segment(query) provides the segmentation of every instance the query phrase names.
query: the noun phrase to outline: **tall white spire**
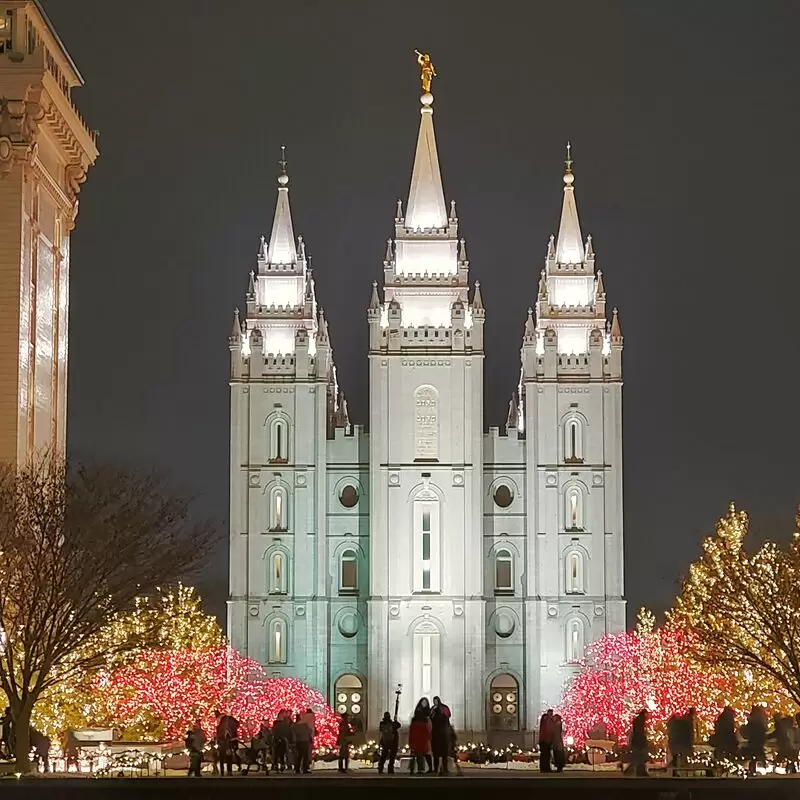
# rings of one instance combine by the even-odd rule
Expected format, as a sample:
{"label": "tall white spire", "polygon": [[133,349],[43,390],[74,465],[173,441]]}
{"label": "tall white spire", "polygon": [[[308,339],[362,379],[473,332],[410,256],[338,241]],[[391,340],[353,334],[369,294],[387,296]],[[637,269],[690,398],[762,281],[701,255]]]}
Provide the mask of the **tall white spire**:
{"label": "tall white spire", "polygon": [[574,176],[572,172],[571,146],[568,141],[566,152],[564,182],[564,193],[561,218],[556,248],[556,261],[561,264],[570,263],[576,264],[584,261],[584,249],[574,192]]}
{"label": "tall white spire", "polygon": [[448,218],[441,177],[433,124],[433,96],[428,91],[421,96],[421,117],[415,157],[405,217],[405,226],[412,229],[443,228],[447,226]]}
{"label": "tall white spire", "polygon": [[297,262],[297,256],[290,209],[288,191],[289,178],[286,169],[285,147],[281,146],[282,156],[279,162],[281,171],[278,177],[278,193],[273,224],[268,249],[268,260],[270,264],[292,264]]}

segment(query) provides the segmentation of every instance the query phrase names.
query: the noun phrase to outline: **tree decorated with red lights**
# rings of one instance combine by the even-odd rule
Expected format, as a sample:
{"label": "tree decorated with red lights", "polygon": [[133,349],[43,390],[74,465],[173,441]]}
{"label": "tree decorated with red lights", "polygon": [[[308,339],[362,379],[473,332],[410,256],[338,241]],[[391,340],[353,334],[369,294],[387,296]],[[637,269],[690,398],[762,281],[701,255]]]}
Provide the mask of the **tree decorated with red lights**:
{"label": "tree decorated with red lights", "polygon": [[180,740],[198,718],[207,734],[213,734],[215,709],[232,715],[240,721],[240,735],[243,740],[253,736],[263,721],[273,722],[281,710],[288,710],[293,716],[310,708],[316,713],[316,746],[332,747],[336,739],[337,717],[320,693],[295,678],[268,678],[258,663],[225,646],[206,649],[151,650],[140,653],[134,662],[112,670],[98,678],[95,690],[102,701],[102,714],[108,723],[124,729],[127,736],[145,739]]}
{"label": "tree decorated with red lights", "polygon": [[687,630],[674,626],[655,627],[653,615],[642,609],[634,632],[607,635],[588,646],[581,670],[568,684],[560,710],[567,731],[579,745],[584,742],[589,731],[601,725],[605,727],[610,739],[625,743],[634,716],[643,709],[648,709],[651,741],[656,744],[664,744],[667,720],[674,714],[682,714],[692,707],[696,708],[701,727],[709,728],[724,704],[718,702],[724,691],[724,680],[692,664],[687,657],[693,646],[692,635]]}

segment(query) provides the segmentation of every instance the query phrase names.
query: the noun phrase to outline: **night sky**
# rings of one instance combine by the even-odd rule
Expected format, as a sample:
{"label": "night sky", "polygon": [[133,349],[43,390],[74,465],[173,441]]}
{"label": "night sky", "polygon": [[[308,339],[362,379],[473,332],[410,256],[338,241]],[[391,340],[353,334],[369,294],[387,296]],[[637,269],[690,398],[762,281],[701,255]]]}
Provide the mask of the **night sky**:
{"label": "night sky", "polygon": [[[456,200],[474,279],[480,279],[487,312],[486,425],[501,425],[518,376],[521,338],[550,233],[558,230],[564,143],[571,138],[582,232],[592,234],[610,305],[618,305],[625,339],[625,539],[629,618],[642,603],[660,611],[669,605],[681,576],[731,499],[750,510],[760,535],[788,536],[799,495],[797,457],[800,429],[796,390],[800,256],[798,11],[792,2],[442,2],[178,0],[148,6],[104,0],[42,0],[87,84],[73,96],[90,125],[100,130],[100,157],[83,189],[71,267],[69,442],[73,454],[163,466],[181,488],[198,497],[197,512],[227,520],[229,406],[227,338],[234,306],[242,305],[260,234],[270,233],[280,143],[287,145],[295,232],[306,238],[353,422],[367,420],[366,308],[372,279],[379,279],[397,197],[406,198],[419,118],[417,48],[430,52],[437,67],[435,122],[446,196]],[[221,614],[227,589],[225,543],[200,587]]]}

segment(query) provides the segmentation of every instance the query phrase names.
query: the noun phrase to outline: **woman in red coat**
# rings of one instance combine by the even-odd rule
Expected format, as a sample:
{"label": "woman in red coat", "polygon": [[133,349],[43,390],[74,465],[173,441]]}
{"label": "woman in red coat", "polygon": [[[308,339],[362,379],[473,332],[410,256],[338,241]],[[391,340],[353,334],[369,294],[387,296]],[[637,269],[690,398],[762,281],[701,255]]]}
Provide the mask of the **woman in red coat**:
{"label": "woman in red coat", "polygon": [[418,775],[424,774],[426,764],[431,754],[431,732],[430,709],[427,698],[423,698],[416,707],[409,730],[409,745],[411,752],[411,762],[410,771],[413,776],[416,764]]}

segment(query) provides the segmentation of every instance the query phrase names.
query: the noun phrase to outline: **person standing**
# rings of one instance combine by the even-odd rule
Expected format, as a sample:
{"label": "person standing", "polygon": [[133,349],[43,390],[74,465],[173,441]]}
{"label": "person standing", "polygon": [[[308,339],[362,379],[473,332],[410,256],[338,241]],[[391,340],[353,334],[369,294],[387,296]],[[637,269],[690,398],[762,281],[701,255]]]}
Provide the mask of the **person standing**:
{"label": "person standing", "polygon": [[379,725],[379,740],[380,752],[378,764],[378,773],[382,775],[385,764],[389,774],[394,774],[394,767],[397,754],[399,747],[399,735],[400,723],[391,718],[389,711],[386,711]]}
{"label": "person standing", "polygon": [[311,745],[313,737],[313,732],[301,714],[297,714],[296,720],[293,729],[293,734],[296,748],[295,771],[298,774],[310,774]]}
{"label": "person standing", "polygon": [[337,744],[339,748],[338,765],[338,771],[345,774],[349,768],[350,745],[352,738],[354,732],[347,713],[342,713],[340,720],[337,735]]}
{"label": "person standing", "polygon": [[438,696],[433,698],[433,705],[431,711],[431,746],[433,762],[433,772],[437,774],[448,774],[448,759],[450,748],[450,709],[442,703]]}
{"label": "person standing", "polygon": [[551,746],[552,750],[553,764],[557,773],[562,773],[566,762],[566,757],[563,732],[563,722],[560,714],[554,714],[552,724],[552,742]]}
{"label": "person standing", "polygon": [[551,773],[551,760],[553,737],[553,719],[554,713],[553,709],[548,709],[540,719],[538,737],[540,757],[539,757],[540,773]]}
{"label": "person standing", "polygon": [[206,740],[205,734],[198,719],[193,728],[187,732],[186,741],[186,747],[189,752],[189,758],[190,762],[188,774],[189,777],[201,777],[201,773],[204,749]]}
{"label": "person standing", "polygon": [[220,776],[224,776],[226,764],[228,777],[232,775],[233,755],[231,748],[229,727],[228,723],[229,717],[218,710],[215,713],[216,726],[215,729],[215,763],[218,767]]}
{"label": "person standing", "polygon": [[648,776],[647,764],[649,759],[649,745],[646,728],[647,722],[647,709],[642,709],[633,721],[629,738],[630,763],[628,768],[625,770],[626,774],[633,774],[637,776]]}
{"label": "person standing", "polygon": [[290,739],[292,735],[291,724],[288,719],[288,712],[281,710],[278,715],[273,726],[273,767],[276,772],[282,772],[286,770]]}
{"label": "person standing", "polygon": [[415,710],[409,730],[409,744],[411,755],[410,773],[415,774],[415,765],[419,775],[424,774],[424,768],[430,756],[431,748],[431,724],[428,704],[426,698],[422,698]]}
{"label": "person standing", "polygon": [[739,747],[736,724],[736,717],[734,709],[730,706],[726,706],[715,720],[713,733],[708,742],[714,747],[714,757],[718,762],[726,759],[732,760],[737,756]]}

